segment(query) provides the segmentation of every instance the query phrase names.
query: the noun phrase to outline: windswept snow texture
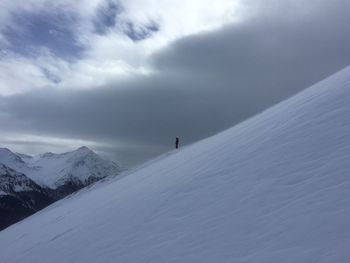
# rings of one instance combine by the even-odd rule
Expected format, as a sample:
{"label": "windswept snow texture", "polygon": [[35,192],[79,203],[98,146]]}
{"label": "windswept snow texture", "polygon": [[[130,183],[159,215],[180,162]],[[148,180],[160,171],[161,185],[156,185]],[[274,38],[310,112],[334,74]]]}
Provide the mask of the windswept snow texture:
{"label": "windswept snow texture", "polygon": [[161,263],[167,262],[288,263],[320,263],[349,262],[350,254],[350,85],[350,67],[286,101],[239,125],[218,135],[174,152],[168,156],[151,163],[120,179],[111,179],[69,198],[65,199],[0,233],[0,262],[5,263],[67,262],[84,263],[146,262]]}

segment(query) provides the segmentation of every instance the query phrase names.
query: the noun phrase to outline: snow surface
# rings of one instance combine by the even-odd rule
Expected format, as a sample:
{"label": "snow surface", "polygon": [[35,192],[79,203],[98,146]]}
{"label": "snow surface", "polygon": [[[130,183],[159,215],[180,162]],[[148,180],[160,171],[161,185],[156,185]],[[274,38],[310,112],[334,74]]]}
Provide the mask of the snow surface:
{"label": "snow surface", "polygon": [[122,170],[118,165],[111,161],[103,159],[87,147],[82,147],[74,151],[60,154],[51,153],[47,153],[35,156],[31,156],[20,154],[15,154],[6,148],[0,148],[0,161],[15,170],[25,174],[26,175],[38,184],[44,187],[48,187],[54,189],[68,182],[78,182],[86,185],[88,180],[92,177],[99,179],[108,176],[119,174]]}
{"label": "snow surface", "polygon": [[277,263],[348,262],[350,257],[350,174],[350,67],[343,71],[251,119],[218,135],[173,152],[134,171],[121,179],[113,178],[97,184],[57,203],[15,225],[0,232],[0,263],[72,262],[79,263],[152,262],[156,263],[173,262]]}

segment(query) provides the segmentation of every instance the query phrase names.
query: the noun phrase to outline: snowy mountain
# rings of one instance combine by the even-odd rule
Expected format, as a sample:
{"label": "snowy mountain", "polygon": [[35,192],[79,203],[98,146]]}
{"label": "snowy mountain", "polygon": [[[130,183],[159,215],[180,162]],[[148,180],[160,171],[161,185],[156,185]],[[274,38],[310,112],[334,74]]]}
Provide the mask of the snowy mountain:
{"label": "snowy mountain", "polygon": [[49,205],[54,201],[50,196],[48,192],[26,176],[0,163],[0,230]]}
{"label": "snowy mountain", "polygon": [[25,174],[39,185],[53,189],[61,188],[68,184],[75,185],[79,188],[90,184],[102,178],[113,175],[119,174],[121,170],[120,166],[113,162],[102,158],[87,147],[82,147],[74,151],[60,154],[50,153],[45,153],[40,155],[34,156],[13,153],[8,148],[0,148],[0,162],[17,171],[19,171]]}
{"label": "snowy mountain", "polygon": [[38,190],[40,187],[26,176],[25,175],[14,170],[0,163],[0,189],[4,192],[8,194],[13,194],[24,191],[33,190]]}
{"label": "snowy mountain", "polygon": [[[108,176],[118,175],[121,171],[120,167],[113,162],[105,160],[86,147],[82,147],[74,151],[61,154],[47,153],[36,156],[32,156],[15,153],[6,148],[0,148],[0,196],[3,202],[6,202],[7,212],[2,212],[0,215],[0,230],[9,225],[7,222],[15,222],[35,212],[56,200],[60,199],[92,183]],[[32,195],[29,201],[23,199],[24,192],[25,196]],[[2,225],[1,221],[7,221]],[[13,220],[4,219],[9,217]],[[10,212],[15,210],[18,212]],[[2,204],[0,199],[0,206]]]}
{"label": "snowy mountain", "polygon": [[26,172],[29,168],[28,166],[23,160],[19,154],[16,154],[11,151],[7,148],[0,148],[0,162],[13,169],[20,172]]}
{"label": "snowy mountain", "polygon": [[348,262],[350,255],[350,189],[350,67],[324,81],[227,131],[159,158],[120,178],[112,178],[55,204],[15,225],[0,232],[1,263],[65,262],[88,263],[136,262],[190,262],[291,263],[316,262],[321,263]]}

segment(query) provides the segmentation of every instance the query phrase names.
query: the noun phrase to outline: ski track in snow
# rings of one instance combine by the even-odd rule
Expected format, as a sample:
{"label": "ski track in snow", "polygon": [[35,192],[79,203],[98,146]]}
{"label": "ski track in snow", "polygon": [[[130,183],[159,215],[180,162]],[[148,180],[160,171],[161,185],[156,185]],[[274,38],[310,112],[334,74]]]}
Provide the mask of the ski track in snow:
{"label": "ski track in snow", "polygon": [[34,263],[39,262],[66,263],[165,262],[290,263],[323,263],[348,262],[350,255],[350,175],[350,67],[266,111],[222,133],[161,157],[117,178],[108,179],[67,198],[0,232],[0,263]]}

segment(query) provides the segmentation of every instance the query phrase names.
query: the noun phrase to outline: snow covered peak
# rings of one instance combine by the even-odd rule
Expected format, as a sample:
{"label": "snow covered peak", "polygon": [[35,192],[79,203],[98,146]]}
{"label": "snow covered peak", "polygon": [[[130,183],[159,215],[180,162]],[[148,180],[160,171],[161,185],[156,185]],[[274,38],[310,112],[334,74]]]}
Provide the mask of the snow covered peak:
{"label": "snow covered peak", "polygon": [[0,163],[2,163],[11,168],[20,172],[23,172],[27,170],[28,169],[27,165],[22,158],[18,155],[14,153],[7,148],[0,148]]}
{"label": "snow covered peak", "polygon": [[109,176],[119,174],[121,170],[120,166],[114,162],[103,159],[97,154],[88,148],[84,146],[73,151],[62,153],[55,153],[49,152],[35,156],[22,155],[22,159],[20,154],[15,154],[6,148],[0,148],[0,162],[15,170],[25,174],[37,183],[44,187],[55,189],[68,183],[73,183],[77,184],[81,187],[89,184],[99,179]]}
{"label": "snow covered peak", "polygon": [[0,148],[0,160],[2,160],[4,162],[9,162],[16,163],[14,162],[20,163],[24,163],[24,162],[21,158],[21,157],[11,151],[7,148]]}
{"label": "snow covered peak", "polygon": [[0,233],[1,260],[8,263],[26,263],[43,262],[49,258],[51,263],[70,262],[82,263],[105,262],[151,262],[155,263],[172,262],[226,262],[254,263],[269,262],[316,262],[321,263],[348,262],[350,257],[350,230],[349,226],[350,210],[350,67],[280,104],[220,134],[173,152],[165,157],[149,163],[119,180],[111,179],[90,189],[63,201]]}
{"label": "snow covered peak", "polygon": [[89,155],[96,155],[96,153],[92,151],[92,150],[85,146],[82,146],[75,150],[70,152],[61,153],[57,153],[47,152],[43,154],[38,155],[37,158],[47,158],[45,159],[54,158],[63,158],[67,156],[71,156],[78,157]]}
{"label": "snow covered peak", "polygon": [[95,158],[101,158],[96,153],[87,147],[85,146],[83,146],[74,151],[66,153],[66,155],[69,155],[71,159],[72,158],[84,158],[89,156]]}
{"label": "snow covered peak", "polygon": [[92,182],[105,177],[118,174],[122,171],[118,165],[111,161],[106,160],[102,158],[87,147],[81,147],[76,150],[69,152],[59,154],[53,153],[47,153],[39,155],[27,160],[28,165],[33,168],[27,172],[29,177],[40,184],[55,189],[69,182],[74,182],[82,185],[86,185]]}
{"label": "snow covered peak", "polygon": [[87,147],[85,146],[81,146],[83,147],[79,147],[76,151],[77,152],[86,152],[93,153],[93,151]]}

